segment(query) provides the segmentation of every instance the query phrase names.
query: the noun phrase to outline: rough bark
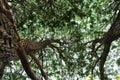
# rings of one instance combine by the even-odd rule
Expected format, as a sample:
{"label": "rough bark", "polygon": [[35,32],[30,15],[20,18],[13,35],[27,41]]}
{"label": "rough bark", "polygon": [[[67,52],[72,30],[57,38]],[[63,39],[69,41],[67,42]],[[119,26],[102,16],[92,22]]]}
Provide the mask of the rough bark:
{"label": "rough bark", "polygon": [[[6,6],[6,2],[3,0],[1,0],[0,3],[0,59],[2,59],[2,61],[6,62],[10,60],[14,57],[16,56],[16,50],[17,44],[16,44],[19,37],[16,33],[17,33],[16,30],[16,28],[13,22],[13,19],[11,22],[11,19],[8,18],[8,14],[10,16],[11,14],[8,9],[4,6]],[[13,16],[10,17],[11,18]]]}
{"label": "rough bark", "polygon": [[0,0],[0,53],[1,61],[4,62],[8,62],[14,58],[15,56],[19,56],[20,59],[23,66],[23,67],[28,75],[32,80],[39,80],[32,71],[30,67],[27,59],[26,56],[25,52],[21,45],[19,43],[20,40],[17,30],[15,23],[12,17],[12,15],[9,8],[7,1],[8,0]]}

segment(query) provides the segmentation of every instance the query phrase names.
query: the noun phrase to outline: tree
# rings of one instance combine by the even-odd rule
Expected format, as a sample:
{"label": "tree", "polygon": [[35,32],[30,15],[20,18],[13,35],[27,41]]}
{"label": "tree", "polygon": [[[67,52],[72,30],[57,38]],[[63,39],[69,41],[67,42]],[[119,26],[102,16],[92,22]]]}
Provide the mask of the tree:
{"label": "tree", "polygon": [[34,74],[31,69],[27,59],[26,54],[29,54],[35,61],[35,62],[38,66],[41,72],[42,76],[44,76],[45,80],[48,80],[46,75],[42,68],[42,67],[39,62],[39,61],[34,55],[34,51],[38,50],[45,47],[47,45],[48,45],[53,42],[57,42],[60,43],[60,41],[58,40],[53,41],[49,40],[46,40],[42,42],[38,42],[22,39],[20,39],[20,38],[17,31],[15,23],[13,19],[9,8],[6,0],[1,0],[0,2],[1,8],[0,6],[1,12],[1,29],[0,27],[1,33],[0,31],[1,35],[1,49],[0,47],[1,53],[2,64],[1,67],[1,77],[2,79],[4,69],[6,65],[10,60],[14,60],[14,59],[19,57],[21,61],[21,62],[23,65],[23,67],[30,78],[34,80],[39,80]]}
{"label": "tree", "polygon": [[[104,75],[104,65],[109,52],[110,51],[111,43],[119,38],[120,35],[119,30],[119,23],[120,25],[119,18],[120,20],[119,6],[120,2],[118,1],[114,1],[114,2],[110,4],[111,6],[107,10],[103,11],[104,15],[105,16],[109,16],[104,18],[101,16],[102,7],[97,6],[99,5],[99,4],[105,7],[104,3],[105,4],[109,4],[111,0],[100,1],[93,0],[95,1],[88,1],[88,2],[80,0],[68,0],[62,1],[46,0],[42,1],[36,0],[31,1],[23,0],[25,1],[19,0],[20,1],[6,0],[1,0],[0,3],[0,13],[1,17],[0,19],[1,23],[0,32],[0,40],[1,62],[2,63],[0,69],[1,73],[0,74],[1,78],[2,78],[4,70],[7,65],[11,64],[11,61],[18,61],[15,59],[20,59],[21,62],[25,71],[31,79],[36,80],[38,80],[39,73],[35,69],[36,75],[35,75],[31,69],[31,66],[34,70],[37,65],[38,70],[39,69],[42,76],[46,80],[48,80],[48,76],[53,75],[57,77],[59,75],[58,79],[62,79],[65,77],[61,78],[61,77],[67,75],[69,80],[71,74],[74,80],[75,78],[79,79],[81,75],[82,77],[87,76],[94,73],[95,69],[96,66],[97,68],[97,63],[100,62],[99,66],[100,72],[100,79],[103,80],[105,79]],[[104,25],[112,22],[112,24],[107,33],[103,32],[104,27],[103,29],[102,27],[99,28],[95,26],[100,23],[101,20],[101,25]],[[113,15],[117,18],[113,21],[109,21],[112,12],[116,13]],[[49,39],[45,38],[44,33],[43,35],[42,31],[46,30],[46,34],[51,37]],[[32,39],[41,39],[41,41],[36,41]],[[10,9],[12,9],[13,13],[13,15],[11,13]],[[18,35],[18,27],[20,31]],[[33,60],[30,64],[29,60]],[[52,64],[52,69],[50,66],[51,62]],[[88,33],[83,31],[86,30],[88,31]],[[14,14],[15,19],[14,21],[13,17]],[[41,34],[41,38],[40,36],[36,34]],[[35,61],[36,65],[32,62]],[[92,12],[96,11],[96,14]],[[26,37],[29,38],[29,39],[25,39]],[[114,10],[109,10],[112,8]],[[84,36],[87,34],[89,36]],[[90,40],[92,41],[88,41],[88,39]],[[39,59],[41,59],[41,63],[40,61]],[[102,36],[103,34],[103,37],[99,37]],[[23,37],[24,35],[24,38],[20,38]],[[60,56],[57,58],[55,57]],[[7,4],[10,3],[10,5]],[[31,37],[32,40],[30,40]],[[64,66],[64,68],[61,67]],[[114,19],[113,17],[112,20]],[[60,34],[62,33],[63,35]],[[56,54],[51,54],[54,53]],[[40,58],[37,57],[39,56]]]}

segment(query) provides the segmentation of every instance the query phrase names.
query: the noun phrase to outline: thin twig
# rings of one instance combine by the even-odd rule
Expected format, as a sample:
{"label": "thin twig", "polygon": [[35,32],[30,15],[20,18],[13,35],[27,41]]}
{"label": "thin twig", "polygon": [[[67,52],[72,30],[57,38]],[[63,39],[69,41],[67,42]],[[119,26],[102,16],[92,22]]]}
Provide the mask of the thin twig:
{"label": "thin twig", "polygon": [[48,80],[48,78],[44,71],[42,66],[39,61],[35,56],[34,54],[30,54],[31,58],[34,60],[38,67],[41,72],[41,73],[45,80]]}

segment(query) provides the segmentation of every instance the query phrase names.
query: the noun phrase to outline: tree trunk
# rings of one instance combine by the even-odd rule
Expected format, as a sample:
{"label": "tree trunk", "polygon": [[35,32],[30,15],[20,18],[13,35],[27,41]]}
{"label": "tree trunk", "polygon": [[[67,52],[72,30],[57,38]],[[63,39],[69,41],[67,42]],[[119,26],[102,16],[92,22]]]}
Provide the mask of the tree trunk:
{"label": "tree trunk", "polygon": [[[4,63],[8,62],[14,58],[16,57],[17,59],[17,55],[18,55],[20,59],[23,66],[23,67],[28,75],[32,80],[39,80],[34,74],[31,69],[28,62],[25,51],[22,47],[19,42],[20,40],[17,30],[15,23],[12,17],[12,15],[9,8],[7,1],[8,0],[0,0],[0,60]],[[1,69],[6,67],[2,65],[1,66],[2,67]],[[3,70],[1,74],[0,72],[1,78],[3,73]]]}
{"label": "tree trunk", "polygon": [[17,32],[16,27],[12,18],[12,16],[10,10],[8,9],[8,5],[5,5],[8,3],[4,0],[0,0],[0,60],[4,62],[6,62],[11,60],[15,57],[17,57],[16,53],[17,53],[16,49],[17,47],[17,43],[19,39],[18,32],[17,34],[16,30]]}

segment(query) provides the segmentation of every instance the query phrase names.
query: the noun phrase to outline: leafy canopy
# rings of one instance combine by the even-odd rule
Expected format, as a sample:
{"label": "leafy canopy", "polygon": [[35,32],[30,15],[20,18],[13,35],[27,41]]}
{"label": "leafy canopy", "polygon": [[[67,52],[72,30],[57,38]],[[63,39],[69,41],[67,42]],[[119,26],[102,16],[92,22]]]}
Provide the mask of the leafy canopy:
{"label": "leafy canopy", "polygon": [[[10,2],[11,9],[13,10],[13,16],[15,17],[17,25],[19,29],[19,33],[22,38],[25,38],[35,40],[39,40],[37,41],[48,39],[48,38],[55,39],[60,39],[67,42],[66,43],[66,44],[62,46],[55,44],[61,49],[57,50],[57,49],[54,50],[48,47],[44,49],[40,52],[35,52],[42,63],[45,71],[48,75],[50,79],[54,79],[59,80],[64,79],[68,80],[83,79],[89,76],[90,80],[93,80],[93,78],[97,79],[99,74],[99,71],[97,66],[94,71],[94,75],[92,75],[91,70],[95,61],[97,57],[91,58],[91,55],[89,54],[91,50],[91,44],[89,43],[86,45],[85,43],[90,41],[96,38],[100,38],[109,28],[111,23],[114,18],[113,14],[114,14],[115,3],[111,0],[22,0],[18,1],[16,1]],[[109,78],[115,78],[118,73],[117,69],[114,65],[120,66],[120,58],[118,57],[119,47],[119,41],[116,42],[114,42],[112,47],[111,48],[111,53],[108,58],[105,67],[107,67],[106,72],[108,74]],[[4,77],[4,80],[9,79],[26,79],[27,77],[26,73],[23,71],[19,61],[15,61],[17,62],[11,62],[12,66],[7,67]],[[31,65],[37,75],[39,75],[39,71],[37,71],[35,65],[32,61],[30,57],[29,60],[31,61]],[[99,57],[102,52],[102,48],[97,52]]]}

